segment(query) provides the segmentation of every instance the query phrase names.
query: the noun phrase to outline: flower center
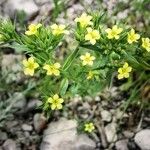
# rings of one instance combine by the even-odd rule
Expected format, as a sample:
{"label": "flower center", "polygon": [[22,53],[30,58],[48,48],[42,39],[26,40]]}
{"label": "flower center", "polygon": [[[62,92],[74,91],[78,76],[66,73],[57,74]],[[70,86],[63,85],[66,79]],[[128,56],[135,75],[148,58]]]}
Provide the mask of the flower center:
{"label": "flower center", "polygon": [[89,57],[85,57],[85,61],[89,62],[90,60],[91,62],[91,58]]}
{"label": "flower center", "polygon": [[28,66],[29,69],[34,69],[34,63],[29,63]]}
{"label": "flower center", "polygon": [[112,36],[118,35],[116,34],[118,33],[114,30],[112,30],[112,34],[111,32]]}

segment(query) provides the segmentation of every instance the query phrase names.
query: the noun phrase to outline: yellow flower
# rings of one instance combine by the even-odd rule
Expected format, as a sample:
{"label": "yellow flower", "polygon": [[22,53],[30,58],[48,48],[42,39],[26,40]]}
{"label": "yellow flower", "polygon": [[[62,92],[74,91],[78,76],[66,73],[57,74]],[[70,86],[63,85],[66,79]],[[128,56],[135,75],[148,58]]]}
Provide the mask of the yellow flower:
{"label": "yellow flower", "polygon": [[57,109],[56,110],[58,109],[62,109],[62,103],[65,101],[61,98],[59,98],[58,94],[56,94],[52,97],[49,97],[47,101],[47,102],[51,104],[51,109],[53,110]]}
{"label": "yellow flower", "polygon": [[29,24],[28,31],[25,32],[26,35],[33,35],[37,34],[38,30],[36,30],[42,26],[42,24],[36,24],[38,25],[32,24],[30,26]]}
{"label": "yellow flower", "polygon": [[82,64],[83,66],[88,65],[92,66],[93,64],[93,60],[95,60],[95,57],[90,55],[91,54],[87,52],[85,55],[81,55],[80,58],[82,60]]}
{"label": "yellow flower", "polygon": [[59,76],[60,74],[59,68],[62,66],[58,63],[55,63],[51,65],[45,64],[43,68],[43,69],[47,70],[47,75],[51,75],[54,74],[55,76]]}
{"label": "yellow flower", "polygon": [[88,15],[85,13],[84,12],[81,16],[76,18],[75,21],[75,22],[79,22],[82,28],[83,27],[88,27],[86,26],[91,25],[94,23],[91,22],[92,16]]}
{"label": "yellow flower", "polygon": [[129,66],[127,62],[125,62],[122,68],[119,68],[118,71],[119,75],[118,73],[118,79],[127,78],[129,77],[129,73],[132,71],[132,67]]}
{"label": "yellow flower", "polygon": [[140,37],[140,35],[135,33],[135,31],[136,30],[132,29],[131,30],[128,34],[128,39],[127,39],[129,44],[134,43],[132,42],[137,42],[137,41]]}
{"label": "yellow flower", "polygon": [[28,75],[33,76],[34,74],[35,69],[39,67],[38,63],[35,62],[33,57],[31,57],[27,60],[25,60],[27,59],[23,60],[24,70],[25,75]]}
{"label": "yellow flower", "polygon": [[92,79],[94,76],[94,72],[93,71],[89,71],[87,77],[88,80]]}
{"label": "yellow flower", "polygon": [[93,30],[93,29],[89,27],[88,29],[87,27],[87,32],[88,32],[85,36],[85,40],[90,41],[90,42],[93,46],[96,42],[96,40],[100,39],[99,31],[97,30]]}
{"label": "yellow flower", "polygon": [[150,39],[148,38],[142,38],[142,47],[145,48],[149,53],[150,51]]}
{"label": "yellow flower", "polygon": [[53,24],[51,27],[53,35],[67,34],[69,34],[69,31],[65,30],[66,26],[65,25],[61,25]]}
{"label": "yellow flower", "polygon": [[108,28],[104,31],[106,31],[108,35],[106,36],[110,39],[114,39],[112,38],[119,39],[119,34],[124,30],[122,28],[118,28],[117,25],[115,25],[111,28],[113,29]]}
{"label": "yellow flower", "polygon": [[95,129],[95,127],[93,123],[87,123],[83,126],[85,126],[84,130],[90,133]]}

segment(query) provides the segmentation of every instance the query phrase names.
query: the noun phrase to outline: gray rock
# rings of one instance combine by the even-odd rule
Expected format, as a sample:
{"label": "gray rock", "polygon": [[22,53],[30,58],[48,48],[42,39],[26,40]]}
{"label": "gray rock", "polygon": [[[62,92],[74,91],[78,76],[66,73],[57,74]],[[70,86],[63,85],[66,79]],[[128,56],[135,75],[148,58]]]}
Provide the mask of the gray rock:
{"label": "gray rock", "polygon": [[109,143],[114,142],[117,140],[117,136],[116,131],[117,133],[116,128],[117,127],[116,123],[113,123],[113,122],[109,124],[105,127],[105,132],[107,140]]}
{"label": "gray rock", "polygon": [[35,3],[39,4],[37,5],[42,5],[46,3],[49,5],[53,5],[49,2],[52,2],[48,0],[35,0]]}
{"label": "gray rock", "polygon": [[116,149],[117,150],[128,150],[128,145],[127,147],[128,143],[128,140],[127,139],[123,140],[117,141],[115,145]]}
{"label": "gray rock", "polygon": [[13,81],[17,82],[20,82],[22,79],[23,75],[22,71],[23,71],[21,66],[20,63],[22,62],[23,58],[23,56],[21,55],[7,54],[9,55],[3,55],[1,64],[2,68],[2,74],[3,76],[7,76],[6,81],[8,83],[15,82]]}
{"label": "gray rock", "polygon": [[13,18],[15,13],[17,12],[15,11],[24,11],[26,13],[27,17],[27,19],[29,19],[35,15],[36,13],[37,15],[38,10],[39,10],[37,5],[35,4],[33,0],[7,0],[7,1],[4,6],[4,10],[6,14]]}
{"label": "gray rock", "polygon": [[17,93],[14,93],[14,97],[16,102],[14,106],[13,107],[13,108],[18,109],[24,109],[26,105],[26,99],[23,93],[19,92],[15,92]]}
{"label": "gray rock", "polygon": [[142,149],[140,150],[150,150],[150,129],[145,129],[143,130],[142,130],[136,134],[134,139],[136,144]]}
{"label": "gray rock", "polygon": [[3,149],[6,150],[16,150],[16,145],[15,141],[14,141],[10,139],[9,139],[5,141],[3,145]]}
{"label": "gray rock", "polygon": [[126,138],[132,138],[134,135],[134,133],[130,131],[124,131],[123,133]]}
{"label": "gray rock", "polygon": [[73,149],[74,150],[94,150],[95,146],[95,142],[92,142],[94,141],[90,139],[87,135],[83,134],[78,136],[77,135],[76,141],[73,143],[75,143]]}
{"label": "gray rock", "polygon": [[0,130],[0,141],[5,141],[8,137],[7,138],[7,133]]}
{"label": "gray rock", "polygon": [[100,96],[97,96],[93,99],[97,102],[100,102],[101,100]]}
{"label": "gray rock", "polygon": [[110,112],[106,110],[102,110],[101,112],[101,116],[103,121],[110,122],[112,118],[111,116],[112,116]]}
{"label": "gray rock", "polygon": [[47,120],[44,116],[43,114],[38,113],[34,115],[33,119],[33,123],[35,131],[39,133],[40,132],[45,128],[47,121]]}
{"label": "gray rock", "polygon": [[77,129],[76,131],[77,126],[77,122],[74,120],[67,120],[63,118],[59,120],[60,121],[50,123],[47,129],[44,133],[44,137],[41,146],[41,150],[50,150],[48,149],[55,150],[90,150],[94,150],[96,146],[94,142],[85,135],[77,135]]}
{"label": "gray rock", "polygon": [[35,99],[31,100],[30,100],[27,105],[26,110],[26,112],[31,111],[35,109],[41,105],[43,103],[39,100]]}
{"label": "gray rock", "polygon": [[23,124],[22,127],[23,130],[26,131],[32,131],[33,129],[33,127],[32,126],[27,124]]}

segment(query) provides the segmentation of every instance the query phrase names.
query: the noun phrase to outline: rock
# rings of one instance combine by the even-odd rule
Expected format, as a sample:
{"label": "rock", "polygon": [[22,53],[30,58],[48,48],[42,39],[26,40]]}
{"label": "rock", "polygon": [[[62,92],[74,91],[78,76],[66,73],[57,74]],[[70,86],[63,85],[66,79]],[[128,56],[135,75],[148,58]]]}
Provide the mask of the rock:
{"label": "rock", "polygon": [[150,129],[145,129],[143,130],[142,130],[136,134],[134,139],[136,144],[142,149],[140,150],[150,150]]}
{"label": "rock", "polygon": [[7,121],[6,124],[6,128],[10,129],[17,126],[18,125],[18,121],[12,120],[14,121]]}
{"label": "rock", "polygon": [[117,141],[115,145],[116,149],[117,150],[129,150],[128,147],[128,140],[127,139],[123,140]]}
{"label": "rock", "polygon": [[134,135],[134,133],[130,131],[124,131],[123,134],[126,138],[132,138]]}
{"label": "rock", "polygon": [[13,81],[17,82],[15,81],[20,82],[22,80],[23,76],[22,72],[22,68],[20,64],[22,62],[23,58],[23,56],[21,55],[7,54],[9,55],[3,55],[1,64],[2,70],[2,74],[3,76],[7,76],[6,81],[8,83],[15,82]]}
{"label": "rock", "polygon": [[35,4],[33,0],[14,0],[16,1],[12,0],[7,0],[7,1],[4,6],[4,11],[9,17],[13,18],[16,12],[19,11],[24,11],[26,15],[26,19],[30,19],[31,18],[37,14],[39,9],[38,8],[36,4]]}
{"label": "rock", "polygon": [[40,132],[46,127],[47,120],[44,116],[43,114],[38,113],[34,115],[33,120],[34,127],[35,131],[39,133]]}
{"label": "rock", "polygon": [[51,5],[54,4],[49,2],[51,1],[47,0],[35,0],[35,4],[36,3],[39,5],[45,5],[43,4],[47,3],[47,5]]}
{"label": "rock", "polygon": [[[89,96],[85,96],[84,98],[85,102],[87,102],[91,103],[93,100],[93,98]],[[83,104],[84,104],[84,103],[83,102]]]}
{"label": "rock", "polygon": [[30,100],[27,105],[26,110],[26,112],[32,111],[33,110],[40,106],[42,103],[40,100],[34,99],[32,100]]}
{"label": "rock", "polygon": [[44,133],[44,137],[41,146],[41,150],[50,150],[48,149],[57,150],[94,150],[96,146],[95,142],[94,142],[85,135],[78,135],[77,132],[76,127],[77,129],[77,122],[74,120],[68,120],[63,118],[59,120],[60,121],[50,123],[47,129]]}
{"label": "rock", "polygon": [[113,122],[109,124],[105,127],[105,132],[107,140],[109,143],[114,142],[117,140],[116,127],[117,127],[116,123],[113,123]]}
{"label": "rock", "polygon": [[3,145],[3,149],[6,150],[16,150],[16,145],[15,141],[14,141],[10,139],[9,139],[5,141]]}
{"label": "rock", "polygon": [[110,122],[111,120],[111,113],[109,111],[103,110],[102,109],[101,114],[102,120],[105,121]]}
{"label": "rock", "polygon": [[97,102],[100,102],[101,100],[100,96],[97,96],[93,99]]}
{"label": "rock", "polygon": [[7,133],[0,130],[0,141],[5,141],[8,137],[7,138]]}
{"label": "rock", "polygon": [[23,93],[19,92],[15,92],[17,93],[14,93],[14,98],[16,102],[14,106],[13,107],[13,108],[18,109],[25,109],[26,103],[26,99]]}
{"label": "rock", "polygon": [[32,126],[27,124],[23,124],[22,127],[23,130],[26,131],[32,131],[33,129],[33,127]]}
{"label": "rock", "polygon": [[83,134],[82,134],[78,136],[77,135],[76,141],[73,143],[75,143],[73,147],[73,150],[94,150],[95,146],[95,142],[92,141],[87,135]]}

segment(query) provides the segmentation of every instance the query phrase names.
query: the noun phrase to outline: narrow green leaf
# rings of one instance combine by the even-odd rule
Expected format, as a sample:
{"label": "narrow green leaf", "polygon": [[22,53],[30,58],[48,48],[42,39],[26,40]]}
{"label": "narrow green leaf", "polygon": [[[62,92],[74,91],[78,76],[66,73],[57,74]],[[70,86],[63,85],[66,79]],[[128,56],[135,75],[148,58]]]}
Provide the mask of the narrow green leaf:
{"label": "narrow green leaf", "polygon": [[67,78],[65,78],[61,81],[60,90],[60,94],[61,96],[65,95],[66,92],[69,84],[69,82]]}
{"label": "narrow green leaf", "polygon": [[73,51],[71,55],[69,55],[69,56],[65,61],[63,67],[61,68],[65,71],[69,68],[73,61],[75,57],[76,57],[79,50],[79,49],[78,45],[74,51]]}

